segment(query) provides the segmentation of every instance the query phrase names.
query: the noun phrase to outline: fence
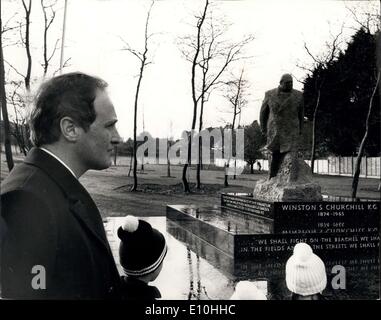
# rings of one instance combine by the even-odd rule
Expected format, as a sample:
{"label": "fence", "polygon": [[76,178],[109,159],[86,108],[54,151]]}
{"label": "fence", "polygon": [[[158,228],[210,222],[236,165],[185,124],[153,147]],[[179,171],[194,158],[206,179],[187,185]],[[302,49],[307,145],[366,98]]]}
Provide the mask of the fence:
{"label": "fence", "polygon": [[[344,176],[353,176],[354,174],[356,162],[356,157],[330,157],[327,159],[315,159],[314,173],[319,174],[333,175]],[[361,162],[360,177],[369,178],[381,178],[381,157],[368,157],[364,156]],[[260,162],[262,170],[268,171],[268,160],[262,159],[257,160]],[[216,166],[223,166],[224,162],[222,159],[216,159]],[[306,164],[310,165],[311,161],[309,160],[305,160]],[[256,164],[253,168],[257,169]]]}
{"label": "fence", "polygon": [[[319,174],[342,176],[353,176],[356,162],[356,157],[330,157],[327,159],[315,159],[314,173]],[[369,178],[376,178],[380,179],[381,175],[381,157],[368,157],[364,156],[361,162],[360,177]],[[117,165],[130,165],[130,157],[118,157],[117,161]],[[268,160],[264,159],[257,159],[261,165],[261,170],[268,171]],[[218,167],[223,167],[225,164],[225,160],[216,158],[213,163]],[[242,167],[247,166],[247,163],[242,160],[237,160],[235,165],[238,167]],[[234,167],[234,159],[231,159],[230,165]],[[309,166],[310,164],[310,160],[304,160]],[[254,169],[258,170],[257,164],[254,164]],[[148,160],[147,156],[144,160]]]}
{"label": "fence", "polygon": [[[348,176],[353,176],[354,174],[356,162],[356,157],[330,157],[327,159],[319,159],[315,160],[314,173],[321,174],[333,175]],[[371,178],[380,178],[381,176],[380,165],[381,167],[381,157],[368,157],[364,156],[361,162],[360,173],[360,177]],[[310,161],[306,159],[306,163],[310,165]]]}

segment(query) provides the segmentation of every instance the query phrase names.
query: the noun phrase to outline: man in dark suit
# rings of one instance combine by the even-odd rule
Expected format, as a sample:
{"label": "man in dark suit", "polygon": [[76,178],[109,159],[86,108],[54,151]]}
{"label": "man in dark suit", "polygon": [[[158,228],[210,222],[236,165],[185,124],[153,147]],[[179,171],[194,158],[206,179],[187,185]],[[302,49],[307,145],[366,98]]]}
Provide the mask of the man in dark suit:
{"label": "man in dark suit", "polygon": [[2,236],[1,267],[1,277],[2,297],[14,299],[100,299],[117,298],[120,285],[120,278],[107,240],[100,213],[89,194],[77,179],[89,169],[105,169],[111,165],[111,155],[115,143],[119,142],[120,138],[115,126],[117,121],[115,111],[106,91],[107,84],[103,80],[80,73],[70,73],[53,78],[41,86],[36,98],[36,103],[30,119],[31,137],[34,145],[23,163],[15,167],[1,185],[2,216],[6,231]]}

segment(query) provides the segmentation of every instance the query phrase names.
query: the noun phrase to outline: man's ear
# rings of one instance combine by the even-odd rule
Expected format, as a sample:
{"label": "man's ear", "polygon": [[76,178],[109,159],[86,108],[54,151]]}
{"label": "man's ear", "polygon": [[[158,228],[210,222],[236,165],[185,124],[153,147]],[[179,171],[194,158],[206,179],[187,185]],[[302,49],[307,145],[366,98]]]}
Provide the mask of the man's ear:
{"label": "man's ear", "polygon": [[76,142],[79,138],[81,133],[82,128],[80,127],[75,123],[71,117],[66,116],[66,117],[61,118],[60,123],[60,127],[62,136],[68,141],[72,142]]}

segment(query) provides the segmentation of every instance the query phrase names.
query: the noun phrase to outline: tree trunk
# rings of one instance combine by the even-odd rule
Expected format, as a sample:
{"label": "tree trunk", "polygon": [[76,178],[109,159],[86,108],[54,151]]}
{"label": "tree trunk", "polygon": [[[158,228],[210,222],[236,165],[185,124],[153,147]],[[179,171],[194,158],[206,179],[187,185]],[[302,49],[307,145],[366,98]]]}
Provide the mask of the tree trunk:
{"label": "tree trunk", "polygon": [[183,169],[182,174],[182,178],[183,188],[184,192],[190,192],[190,190],[188,182],[186,178],[187,169],[188,167],[188,163],[185,163]]}
{"label": "tree trunk", "polygon": [[[1,109],[3,118],[4,130],[4,142],[6,158],[7,164],[10,172],[14,166],[11,145],[11,138],[9,121],[6,101],[5,84],[4,60],[3,56],[2,43],[2,36],[0,33],[0,81],[1,103]],[[2,30],[2,22],[0,17],[0,30]]]}
{"label": "tree trunk", "polygon": [[225,164],[225,170],[224,183],[224,187],[228,187],[229,186],[228,181],[228,175],[227,173],[229,166],[228,164]]}
{"label": "tree trunk", "polygon": [[200,174],[201,168],[200,163],[197,164],[196,173],[196,189],[200,190],[201,188]]}
{"label": "tree trunk", "polygon": [[316,147],[316,121],[317,113],[320,101],[321,90],[319,87],[318,93],[316,105],[314,110],[313,119],[312,136],[312,140],[311,159],[311,172],[313,175],[314,171],[315,153]]}
{"label": "tree trunk", "polygon": [[46,9],[45,9],[43,1],[41,1],[41,4],[44,16],[44,23],[43,50],[43,58],[44,62],[43,67],[43,77],[45,78],[47,73],[49,64],[47,54],[47,41],[48,29],[48,25]]}
{"label": "tree trunk", "polygon": [[[199,137],[199,143],[198,150],[199,148],[198,160],[196,174],[196,179],[197,183],[196,185],[196,189],[200,190],[201,188],[201,181],[200,176],[201,168],[202,154],[201,137]],[[198,131],[201,132],[201,131],[202,130]]]}
{"label": "tree trunk", "polygon": [[170,147],[170,143],[167,139],[167,177],[171,177],[170,161],[169,156]]}
{"label": "tree trunk", "polygon": [[144,63],[142,62],[139,78],[136,91],[134,109],[134,124],[133,145],[133,176],[134,180],[133,185],[131,189],[131,191],[136,191],[137,189],[137,142],[136,138],[137,134],[137,115],[138,99],[140,88],[140,86],[143,74]]}
{"label": "tree trunk", "polygon": [[374,97],[379,84],[380,83],[381,71],[378,72],[378,73],[376,85],[375,86],[370,100],[368,112],[365,125],[366,129],[362,140],[360,146],[357,158],[356,160],[355,171],[352,183],[352,191],[351,195],[354,200],[356,198],[357,190],[359,179],[361,164],[362,157],[364,153],[365,145],[367,140],[369,129],[369,121],[372,109]]}
{"label": "tree trunk", "polygon": [[[236,119],[237,114],[238,102],[240,96],[242,79],[243,73],[243,69],[242,69],[240,77],[238,84],[237,94],[236,95],[234,103],[234,109],[232,126],[232,130],[233,136],[236,140],[236,136],[234,135],[234,131]],[[233,178],[235,181],[236,177],[236,151],[235,149],[234,152],[234,173]],[[235,146],[235,148],[236,150],[237,146]]]}
{"label": "tree trunk", "polygon": [[138,100],[140,89],[141,82],[143,77],[143,73],[146,60],[144,57],[141,61],[141,65],[139,77],[136,90],[134,108],[134,122],[133,151],[133,164],[134,162],[133,171],[133,176],[134,180],[133,185],[131,189],[131,191],[136,191],[137,189],[137,142],[136,138],[137,134],[137,116]]}
{"label": "tree trunk", "polygon": [[130,169],[129,167],[128,177],[130,177],[131,170],[132,168],[132,163],[133,157],[131,154],[130,161]]}
{"label": "tree trunk", "polygon": [[170,161],[168,158],[167,161],[167,177],[171,177]]}
{"label": "tree trunk", "polygon": [[250,166],[251,174],[254,174],[254,168],[253,170],[254,163],[251,163]]}
{"label": "tree trunk", "polygon": [[137,189],[137,161],[136,152],[137,148],[136,137],[136,125],[134,128],[134,140],[133,157],[133,185],[131,189],[131,191],[136,191]]}
{"label": "tree trunk", "polygon": [[134,160],[133,175],[134,181],[132,186],[131,191],[137,191],[137,142],[136,138],[137,132],[137,117],[138,101],[141,83],[143,76],[145,66],[147,61],[148,45],[148,38],[149,40],[148,32],[148,28],[150,17],[151,10],[154,3],[153,1],[147,15],[145,27],[145,35],[144,42],[145,46],[143,54],[137,54],[135,50],[129,49],[129,51],[135,55],[139,59],[141,63],[140,68],[139,77],[136,89],[134,107],[134,125],[133,148],[133,154]]}
{"label": "tree trunk", "polygon": [[28,141],[26,137],[27,137],[27,132],[24,131],[28,131],[26,129],[25,124],[22,124],[21,127],[21,135],[20,139],[21,141],[22,151],[25,157],[27,154],[27,150],[31,149],[29,147],[28,149],[27,142]]}
{"label": "tree trunk", "polygon": [[184,192],[190,192],[189,184],[186,178],[187,169],[190,164],[191,160],[191,153],[192,133],[195,128],[197,115],[197,109],[196,86],[196,71],[197,61],[199,54],[201,46],[201,32],[202,26],[205,20],[206,15],[209,3],[210,1],[206,0],[204,10],[202,15],[198,21],[197,26],[197,42],[196,51],[192,61],[191,80],[192,95],[193,105],[193,114],[192,125],[190,135],[188,138],[188,162],[184,165],[182,175],[182,180]]}
{"label": "tree trunk", "polygon": [[29,94],[30,90],[31,71],[32,67],[32,59],[30,49],[30,18],[31,10],[32,0],[29,0],[29,7],[27,8],[23,0],[23,3],[25,11],[25,47],[27,58],[27,70],[25,78],[24,77],[25,85],[26,89]]}
{"label": "tree trunk", "polygon": [[[196,177],[197,185],[196,183],[196,187],[199,191],[201,188],[201,181],[200,176],[202,160],[202,140],[200,136],[199,135],[198,142],[199,142],[198,147],[198,159]],[[200,114],[199,121],[199,133],[200,135],[203,125],[203,112],[205,100],[204,99],[205,77],[205,73],[204,72],[203,81],[203,90],[201,98]]]}
{"label": "tree trunk", "polygon": [[190,190],[188,182],[186,176],[188,167],[191,161],[190,156],[191,158],[191,137],[188,136],[188,159],[186,164],[185,162],[182,173],[182,177],[183,191],[186,192],[190,192]]}
{"label": "tree trunk", "polygon": [[117,146],[114,146],[114,166],[116,166],[117,156],[117,150],[118,150]]}

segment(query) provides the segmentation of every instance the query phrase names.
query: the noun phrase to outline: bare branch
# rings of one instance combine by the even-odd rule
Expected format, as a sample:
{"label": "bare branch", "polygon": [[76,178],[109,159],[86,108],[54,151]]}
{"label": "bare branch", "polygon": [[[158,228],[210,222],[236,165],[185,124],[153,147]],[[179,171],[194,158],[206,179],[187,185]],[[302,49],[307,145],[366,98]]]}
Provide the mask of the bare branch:
{"label": "bare branch", "polygon": [[[310,66],[306,66],[299,64],[301,63],[296,63],[297,67],[312,74],[317,67],[325,68],[333,62],[337,58],[340,51],[341,37],[342,36],[345,24],[343,23],[340,31],[334,36],[330,30],[331,38],[331,42],[326,41],[327,54],[319,56],[312,54],[307,45],[304,41],[304,47],[308,55],[313,61],[313,65],[309,67]],[[322,82],[323,84],[323,79]]]}
{"label": "bare branch", "polygon": [[304,43],[304,47],[309,56],[312,58],[315,63],[319,64],[321,62],[316,58],[315,57],[310,51],[305,41]]}
{"label": "bare branch", "polygon": [[24,78],[25,78],[25,75],[24,75],[17,70],[13,65],[6,60],[4,58],[4,62],[19,75]]}
{"label": "bare branch", "polygon": [[3,23],[2,28],[2,33],[3,33],[10,30],[11,29],[8,29],[12,27],[8,27],[8,26],[13,18],[18,14],[17,12],[13,14],[7,21]]}
{"label": "bare branch", "polygon": [[20,26],[18,25],[10,26],[11,21],[13,20],[15,16],[17,16],[18,13],[16,11],[3,25],[2,23],[1,35],[3,35],[8,32],[19,28]]}
{"label": "bare branch", "polygon": [[18,40],[14,41],[16,42],[11,42],[7,44],[5,44],[4,43],[3,48],[14,46],[20,45],[18,44],[22,43]]}
{"label": "bare branch", "polygon": [[296,66],[301,69],[307,71],[311,73],[314,71],[314,68],[309,68],[302,65],[298,63],[296,63]]}
{"label": "bare branch", "polygon": [[[63,64],[62,66],[62,70],[63,69],[70,66],[69,63],[70,59],[71,61],[71,56],[70,58],[66,59]],[[59,71],[60,73],[60,68],[59,68],[53,72],[53,76],[55,76]]]}
{"label": "bare branch", "polygon": [[59,46],[58,45],[60,41],[60,39],[57,39],[53,50],[51,54],[47,60],[47,62],[50,62]]}
{"label": "bare branch", "polygon": [[347,9],[351,14],[355,22],[359,24],[361,28],[364,28],[369,34],[370,32],[369,23],[369,19],[366,20],[365,23],[360,20],[358,16],[358,13],[352,8],[346,5],[345,6]]}
{"label": "bare branch", "polygon": [[20,23],[22,22],[18,22],[18,28],[19,32],[22,45],[25,45],[25,39],[24,37],[22,28],[27,25]]}
{"label": "bare branch", "polygon": [[120,36],[118,36],[123,43],[124,43],[126,47],[121,49],[123,51],[127,51],[131,53],[135,56],[141,61],[142,61],[142,59],[143,53],[140,52],[132,48],[131,47],[128,42],[127,42]]}
{"label": "bare branch", "polygon": [[333,39],[331,46],[328,46],[328,48],[330,48],[331,53],[329,58],[327,62],[325,63],[329,64],[336,58],[336,54],[339,49],[338,50],[339,43],[340,45],[339,39],[341,36],[343,32],[344,27],[344,23],[343,22],[341,29],[341,30]]}

